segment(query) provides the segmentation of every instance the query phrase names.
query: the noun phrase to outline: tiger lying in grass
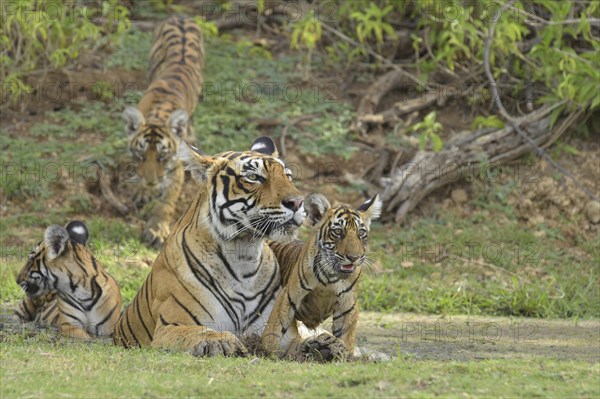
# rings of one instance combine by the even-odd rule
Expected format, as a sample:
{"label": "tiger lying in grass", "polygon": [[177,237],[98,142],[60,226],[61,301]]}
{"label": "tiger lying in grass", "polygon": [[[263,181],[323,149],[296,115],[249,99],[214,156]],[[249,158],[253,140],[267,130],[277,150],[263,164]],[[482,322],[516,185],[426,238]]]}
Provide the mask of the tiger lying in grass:
{"label": "tiger lying in grass", "polygon": [[[280,269],[267,240],[290,241],[306,217],[302,205],[304,198],[293,184],[291,172],[279,157],[274,142],[265,136],[256,140],[248,151],[230,151],[210,156],[198,153],[184,143],[179,144],[179,154],[194,178],[199,181],[196,197],[176,224],[153,265],[150,273],[130,305],[123,312],[115,327],[114,344],[126,347],[151,347],[185,351],[196,356],[241,356],[248,352],[243,340],[250,335],[261,335],[280,288]],[[297,353],[313,347],[326,351],[329,344],[320,337],[295,337],[291,332],[285,337],[300,344],[287,349],[288,353]]]}
{"label": "tiger lying in grass", "polygon": [[35,321],[58,325],[63,335],[86,339],[92,336],[110,336],[120,313],[121,297],[118,285],[112,277],[107,274],[85,245],[89,234],[86,226],[82,222],[72,221],[66,227],[51,225],[46,229],[44,239],[31,252],[26,263],[17,276],[17,282],[27,294],[16,313],[22,321]]}
{"label": "tiger lying in grass", "polygon": [[[377,195],[354,210],[347,206],[331,207],[327,199],[319,194],[313,194],[305,199],[304,207],[310,224],[317,227],[307,242],[280,243],[270,242],[281,268],[283,288],[279,294],[262,335],[262,349],[269,353],[283,354],[284,338],[290,329],[297,331],[296,320],[301,321],[310,329],[318,327],[324,320],[333,314],[333,335],[342,341],[348,354],[353,353],[355,341],[355,332],[358,319],[358,281],[361,274],[361,266],[366,259],[368,233],[371,221],[379,217],[383,204]],[[344,353],[328,353],[327,361]],[[285,341],[285,346],[294,345]],[[299,336],[296,332],[291,336]]]}

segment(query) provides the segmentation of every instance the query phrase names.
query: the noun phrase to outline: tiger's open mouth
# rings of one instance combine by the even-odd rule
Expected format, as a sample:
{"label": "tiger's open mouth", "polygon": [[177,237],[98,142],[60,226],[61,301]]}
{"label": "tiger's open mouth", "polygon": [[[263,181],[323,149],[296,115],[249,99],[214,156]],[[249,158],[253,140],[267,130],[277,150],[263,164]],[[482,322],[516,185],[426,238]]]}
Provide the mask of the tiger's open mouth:
{"label": "tiger's open mouth", "polygon": [[354,264],[350,263],[351,264],[346,264],[342,265],[339,267],[339,271],[342,273],[346,273],[348,274],[353,273],[356,268],[356,267]]}

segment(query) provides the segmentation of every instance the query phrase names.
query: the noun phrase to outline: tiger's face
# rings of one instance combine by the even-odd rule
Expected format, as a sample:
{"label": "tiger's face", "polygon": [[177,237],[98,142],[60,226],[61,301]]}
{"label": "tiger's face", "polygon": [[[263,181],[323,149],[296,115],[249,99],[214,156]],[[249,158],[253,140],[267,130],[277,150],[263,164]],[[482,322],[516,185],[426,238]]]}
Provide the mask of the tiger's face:
{"label": "tiger's face", "polygon": [[[78,221],[73,221],[68,224],[66,228],[58,225],[51,225],[46,229],[44,240],[38,243],[31,251],[24,266],[17,275],[16,281],[30,298],[36,298],[46,295],[57,288],[61,276],[68,269],[73,269],[70,265],[82,260],[82,256],[76,254],[76,246],[85,245],[88,235],[87,229],[83,223]],[[76,264],[73,268],[79,268]]]}
{"label": "tiger's face", "polygon": [[365,262],[368,249],[368,235],[371,221],[379,217],[381,213],[382,203],[377,195],[360,206],[356,210],[344,205],[332,208],[326,198],[319,194],[312,194],[306,199],[305,206],[310,224],[317,226],[317,235],[316,239],[317,251],[317,264],[321,271],[328,276],[345,278],[352,274]]}
{"label": "tiger's face", "polygon": [[127,107],[123,114],[126,124],[126,131],[130,139],[129,149],[137,168],[137,174],[141,188],[147,194],[135,199],[136,205],[141,206],[150,200],[157,192],[161,193],[168,184],[168,175],[177,165],[176,151],[179,138],[187,127],[189,117],[184,110],[175,110],[169,117],[166,123],[161,122],[155,118],[151,121],[147,122],[141,112],[137,108]]}
{"label": "tiger's face", "polygon": [[285,241],[294,237],[297,230],[305,218],[305,212],[302,206],[304,198],[294,186],[291,172],[279,158],[273,140],[264,137],[256,140],[249,152],[225,152],[211,157],[200,154],[184,143],[180,143],[179,155],[187,169],[206,188],[210,204],[208,217],[213,234],[223,240],[231,240],[235,238],[243,238],[256,239],[269,238],[275,241]]}

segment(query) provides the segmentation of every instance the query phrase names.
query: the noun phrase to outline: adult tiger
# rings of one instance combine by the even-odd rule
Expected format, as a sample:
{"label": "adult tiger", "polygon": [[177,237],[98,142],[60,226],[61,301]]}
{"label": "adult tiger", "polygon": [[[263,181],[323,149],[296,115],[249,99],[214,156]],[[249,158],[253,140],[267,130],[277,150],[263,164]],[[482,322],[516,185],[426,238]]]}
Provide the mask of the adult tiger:
{"label": "adult tiger", "polygon": [[63,335],[85,339],[94,336],[110,336],[120,313],[121,297],[118,285],[112,277],[108,275],[85,245],[89,234],[86,225],[79,221],[72,221],[65,228],[58,225],[51,225],[46,229],[44,239],[31,252],[26,263],[17,276],[17,283],[23,288],[27,296],[15,314],[24,321],[35,320],[41,322],[45,322],[59,326]]}
{"label": "adult tiger", "polygon": [[299,242],[285,243],[270,243],[282,269],[283,289],[277,298],[262,337],[262,347],[268,353],[278,352],[283,343],[283,354],[287,353],[288,342],[282,342],[282,336],[289,330],[297,330],[296,320],[302,321],[307,327],[313,329],[320,325],[324,320],[333,315],[333,335],[344,343],[337,353],[328,353],[327,361],[334,357],[352,354],[354,349],[356,327],[358,320],[358,281],[361,274],[361,266],[366,259],[368,233],[371,221],[380,216],[382,203],[378,196],[373,197],[356,209],[343,205],[332,208],[325,196],[313,194],[306,198],[304,206],[310,223],[316,225],[316,229],[306,243]]}
{"label": "adult tiger", "polygon": [[[180,142],[179,155],[194,178],[201,182],[197,195],[184,214],[175,225],[153,265],[150,273],[131,304],[125,309],[115,327],[114,343],[125,347],[148,346],[186,351],[196,356],[241,355],[247,352],[240,339],[244,335],[261,334],[280,287],[280,274],[278,264],[266,240],[286,241],[292,238],[304,219],[303,198],[292,183],[290,171],[279,158],[273,141],[265,137],[256,140],[248,152],[226,152],[213,156],[201,155]],[[305,340],[303,345],[311,345],[319,341],[318,337]]]}
{"label": "adult tiger", "polygon": [[197,23],[191,18],[173,15],[158,25],[154,33],[150,59],[149,75],[151,82],[137,107],[127,107],[124,112],[125,130],[129,138],[129,149],[137,165],[137,182],[133,198],[134,203],[139,209],[147,204],[150,208],[143,213],[151,215],[144,226],[142,237],[145,242],[159,248],[167,237],[175,211],[176,202],[184,182],[184,170],[179,160],[175,157],[179,140],[195,141],[190,118],[197,104],[201,92],[203,80],[204,54],[203,36]]}

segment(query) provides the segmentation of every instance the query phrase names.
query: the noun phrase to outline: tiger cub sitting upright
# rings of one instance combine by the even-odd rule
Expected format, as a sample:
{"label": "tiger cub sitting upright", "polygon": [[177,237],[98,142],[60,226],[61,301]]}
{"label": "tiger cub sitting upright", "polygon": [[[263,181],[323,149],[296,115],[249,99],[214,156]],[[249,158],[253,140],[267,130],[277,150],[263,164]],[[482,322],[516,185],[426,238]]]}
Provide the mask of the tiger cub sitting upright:
{"label": "tiger cub sitting upright", "polygon": [[32,320],[57,325],[65,336],[87,339],[91,336],[103,337],[112,335],[114,326],[120,314],[121,298],[119,287],[113,278],[107,274],[85,245],[89,234],[86,225],[79,221],[72,221],[65,228],[58,225],[51,225],[46,229],[44,238],[30,253],[26,263],[19,273],[16,280],[26,293],[27,297],[23,301],[16,314],[23,322]]}
{"label": "tiger cub sitting upright", "polygon": [[176,155],[180,138],[190,143],[195,141],[190,118],[196,107],[202,89],[204,61],[204,49],[202,32],[194,19],[182,16],[172,16],[161,23],[154,32],[150,58],[149,77],[151,82],[137,107],[127,107],[124,112],[125,130],[129,138],[129,149],[137,165],[136,171],[138,180],[133,197],[134,204],[138,209],[148,205],[144,210],[144,214],[150,215],[144,227],[142,237],[146,243],[158,248],[168,236],[176,205],[184,180],[184,169]]}
{"label": "tiger cub sitting upright", "polygon": [[[262,348],[268,353],[285,354],[282,350],[283,338],[290,329],[297,330],[296,320],[303,322],[308,328],[313,329],[320,325],[324,320],[333,314],[333,335],[342,341],[348,354],[352,354],[355,342],[355,332],[358,319],[358,281],[361,274],[361,266],[367,257],[367,241],[370,222],[381,215],[382,203],[378,195],[363,204],[356,210],[344,205],[332,208],[326,198],[319,194],[312,194],[305,199],[304,206],[310,224],[317,227],[306,244],[301,242],[283,243],[269,242],[281,267],[283,290],[279,293],[262,335]],[[343,353],[331,354],[328,360]]]}

